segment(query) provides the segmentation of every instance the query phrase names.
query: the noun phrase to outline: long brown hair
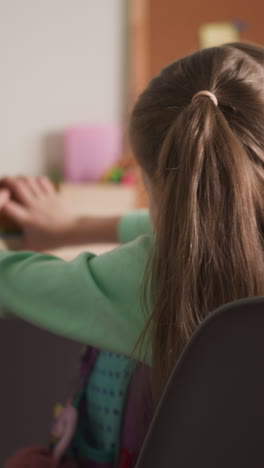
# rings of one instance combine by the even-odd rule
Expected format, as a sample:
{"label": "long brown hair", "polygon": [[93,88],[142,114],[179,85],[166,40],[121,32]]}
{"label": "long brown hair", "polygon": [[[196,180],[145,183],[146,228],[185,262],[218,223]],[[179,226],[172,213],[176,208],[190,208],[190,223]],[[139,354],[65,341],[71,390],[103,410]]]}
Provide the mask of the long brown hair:
{"label": "long brown hair", "polygon": [[[157,391],[161,392],[176,360],[198,325],[209,314],[220,305],[240,298],[264,294],[264,265],[263,244],[264,208],[264,49],[251,45],[229,44],[223,46],[202,50],[171,64],[152,80],[135,105],[131,120],[131,138],[133,150],[140,165],[150,178],[154,187],[157,206],[157,218],[155,222],[156,239],[154,256],[152,262],[152,308],[150,321],[152,342],[154,377]],[[208,96],[200,95],[193,99],[194,95],[201,90],[211,91],[217,97],[218,107]]]}

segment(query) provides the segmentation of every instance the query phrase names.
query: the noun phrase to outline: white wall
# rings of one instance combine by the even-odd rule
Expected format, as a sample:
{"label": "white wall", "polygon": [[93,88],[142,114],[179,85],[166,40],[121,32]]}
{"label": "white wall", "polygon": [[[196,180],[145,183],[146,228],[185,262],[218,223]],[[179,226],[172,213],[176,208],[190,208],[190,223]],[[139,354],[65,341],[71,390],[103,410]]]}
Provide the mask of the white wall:
{"label": "white wall", "polygon": [[44,146],[45,137],[51,133],[59,132],[71,124],[110,122],[120,122],[122,112],[123,68],[125,29],[125,0],[0,0],[0,170],[0,174],[37,173],[42,170],[45,153]]}

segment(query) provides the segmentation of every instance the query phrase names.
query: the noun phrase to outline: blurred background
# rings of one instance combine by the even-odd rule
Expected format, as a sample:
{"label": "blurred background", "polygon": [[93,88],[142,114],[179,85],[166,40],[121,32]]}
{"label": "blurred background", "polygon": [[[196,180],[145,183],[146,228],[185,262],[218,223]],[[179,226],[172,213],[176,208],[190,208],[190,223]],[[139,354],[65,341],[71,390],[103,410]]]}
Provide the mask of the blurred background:
{"label": "blurred background", "polygon": [[56,136],[73,126],[85,126],[90,124],[121,123],[124,88],[125,41],[127,36],[125,28],[126,16],[125,2],[118,0],[0,0],[0,61],[1,65],[0,118],[2,150],[1,163],[1,172],[11,174],[24,173],[37,174],[46,168],[46,157],[60,157],[62,149]]}
{"label": "blurred background", "polygon": [[[0,176],[22,174],[36,175],[45,172],[56,181],[62,181],[62,194],[69,205],[83,213],[106,214],[118,214],[146,203],[135,163],[129,149],[127,131],[129,113],[135,100],[153,75],[170,62],[200,48],[235,41],[251,41],[264,45],[264,30],[263,26],[264,6],[263,0],[223,0],[216,2],[205,0],[186,0],[182,2],[175,0],[0,0],[0,127],[1,141]],[[78,366],[80,345],[14,321],[2,321],[0,328],[1,351],[0,356],[1,381],[0,404],[0,467],[5,458],[19,448],[32,443],[47,444],[53,405],[70,394],[70,384]],[[58,253],[65,259],[74,257],[77,251],[68,249]],[[108,246],[99,246],[105,252]],[[86,246],[94,252],[94,246]]]}
{"label": "blurred background", "polygon": [[[127,139],[125,135],[129,111],[136,97],[152,76],[168,63],[201,47],[233,40],[248,40],[264,44],[263,14],[264,6],[262,0],[222,0],[218,2],[188,0],[184,2],[173,0],[55,0],[0,0],[0,52],[1,74],[0,103],[1,153],[1,174],[39,173],[45,171],[56,177],[75,182],[97,181],[104,177],[108,169],[119,164],[128,154]],[[120,173],[114,173],[115,183],[120,181]],[[106,141],[102,147],[102,139]],[[94,167],[96,159],[98,167]]]}

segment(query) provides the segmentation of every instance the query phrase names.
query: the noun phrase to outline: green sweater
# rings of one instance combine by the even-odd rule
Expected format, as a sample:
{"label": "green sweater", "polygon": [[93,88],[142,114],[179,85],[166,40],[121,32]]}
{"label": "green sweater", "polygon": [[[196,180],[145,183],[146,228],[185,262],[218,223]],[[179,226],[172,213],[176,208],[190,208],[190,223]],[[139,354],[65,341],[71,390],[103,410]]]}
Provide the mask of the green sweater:
{"label": "green sweater", "polygon": [[[0,309],[6,314],[18,317],[37,326],[80,342],[129,356],[133,353],[133,357],[150,361],[149,349],[145,349],[144,356],[140,352],[140,347],[134,348],[147,320],[141,308],[141,288],[146,264],[152,241],[150,220],[146,212],[132,212],[121,218],[119,229],[120,242],[126,244],[110,252],[97,256],[90,253],[83,253],[70,263],[51,255],[45,255],[29,252],[14,252],[0,251]],[[137,237],[143,233],[148,234]]]}

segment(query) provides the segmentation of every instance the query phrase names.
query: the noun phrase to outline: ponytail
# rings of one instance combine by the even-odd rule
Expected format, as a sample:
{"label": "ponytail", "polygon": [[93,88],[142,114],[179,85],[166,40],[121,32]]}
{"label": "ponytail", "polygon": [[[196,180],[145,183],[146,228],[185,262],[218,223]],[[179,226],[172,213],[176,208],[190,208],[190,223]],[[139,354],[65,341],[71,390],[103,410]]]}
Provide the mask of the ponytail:
{"label": "ponytail", "polygon": [[185,108],[170,128],[161,149],[157,174],[160,198],[156,228],[157,245],[153,263],[153,285],[154,309],[152,318],[153,330],[153,362],[155,367],[156,385],[158,392],[162,389],[178,356],[198,325],[206,316],[220,305],[236,299],[263,294],[264,288],[263,278],[264,272],[263,247],[259,232],[256,215],[256,207],[263,196],[261,188],[249,158],[237,137],[231,129],[221,111],[208,97],[200,96]]}
{"label": "ponytail", "polygon": [[151,262],[151,302],[153,306],[146,331],[150,327],[152,343],[155,388],[158,396],[161,392],[177,358],[201,321],[219,306],[236,299],[264,294],[264,269],[263,246],[264,212],[264,49],[253,46],[229,45],[202,50],[170,65],[154,78],[139,99],[132,114],[130,131],[133,149],[139,163],[152,182],[157,213],[155,221],[156,240],[154,253]]}

